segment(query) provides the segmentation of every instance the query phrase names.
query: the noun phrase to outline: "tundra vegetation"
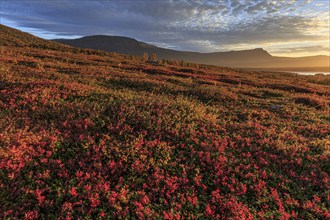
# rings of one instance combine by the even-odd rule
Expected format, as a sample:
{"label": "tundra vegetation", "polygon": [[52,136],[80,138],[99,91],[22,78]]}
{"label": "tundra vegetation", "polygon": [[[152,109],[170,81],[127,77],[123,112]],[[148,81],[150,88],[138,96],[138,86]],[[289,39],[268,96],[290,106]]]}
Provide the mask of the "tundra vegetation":
{"label": "tundra vegetation", "polygon": [[259,72],[185,63],[181,61],[159,61],[157,65],[146,61],[142,58],[98,51],[74,48],[36,38],[0,25],[0,208],[0,219],[197,219],[201,218],[218,219],[330,219],[330,213],[330,140],[329,111],[330,75],[304,76],[286,73]]}

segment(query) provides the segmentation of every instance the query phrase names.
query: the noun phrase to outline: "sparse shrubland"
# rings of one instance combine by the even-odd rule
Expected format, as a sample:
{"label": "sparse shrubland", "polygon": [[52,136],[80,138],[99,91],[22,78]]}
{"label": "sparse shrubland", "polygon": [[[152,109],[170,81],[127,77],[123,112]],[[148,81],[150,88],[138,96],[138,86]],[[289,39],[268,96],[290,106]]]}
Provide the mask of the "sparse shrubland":
{"label": "sparse shrubland", "polygon": [[226,68],[191,64],[177,65],[160,62],[158,66],[147,63],[140,58],[89,50],[57,49],[48,50],[27,44],[20,46],[1,42],[0,68],[0,219],[110,219],[197,219],[201,218],[218,219],[329,219],[330,190],[329,163],[330,150],[329,101],[330,89],[329,76],[297,76],[292,74],[245,71]]}

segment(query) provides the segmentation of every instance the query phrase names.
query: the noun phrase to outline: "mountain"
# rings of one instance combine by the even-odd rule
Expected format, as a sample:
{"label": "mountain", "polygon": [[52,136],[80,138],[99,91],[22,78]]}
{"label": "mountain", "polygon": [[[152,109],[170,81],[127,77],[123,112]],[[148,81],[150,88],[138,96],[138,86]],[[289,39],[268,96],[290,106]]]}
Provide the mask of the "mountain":
{"label": "mountain", "polygon": [[[30,48],[46,50],[49,52],[52,51],[66,52],[74,54],[78,53],[87,54],[93,54],[98,55],[107,54],[106,52],[90,49],[86,49],[75,47],[69,45],[63,44],[58,42],[37,37],[31,34],[0,24],[0,47],[26,48]],[[124,57],[127,55],[121,54],[116,54],[116,57]]]}
{"label": "mountain", "polygon": [[271,59],[272,56],[266,51],[260,48],[251,50],[239,51],[208,53],[191,52],[185,51],[180,51],[162,48],[139,41],[132,38],[117,36],[113,36],[98,35],[94,36],[89,36],[76,39],[55,39],[54,41],[72,46],[82,48],[88,48],[107,51],[110,52],[115,52],[136,55],[142,56],[145,53],[152,54],[156,54],[158,58],[163,59],[180,59],[191,62],[195,62],[199,63],[220,65],[227,64],[231,64],[228,66],[235,66],[236,62],[244,63],[253,61],[258,60],[263,60],[267,61]]}
{"label": "mountain", "polygon": [[154,51],[162,49],[136,40],[131,38],[126,37],[114,36],[96,35],[94,36],[89,36],[76,39],[72,40],[68,39],[58,39],[54,40],[54,41],[70,45],[71,46],[83,48],[89,48],[99,50],[103,50],[111,52],[116,52],[129,54],[142,55],[146,51]]}
{"label": "mountain", "polygon": [[182,51],[180,51],[162,48],[132,39],[127,37],[99,35],[95,36],[89,36],[76,39],[59,39],[53,40],[61,43],[81,48],[88,48],[102,50],[110,52],[116,52],[141,56],[145,53],[152,54],[156,54],[159,59],[178,59],[190,62],[199,63],[222,66],[253,68],[299,68],[322,67],[329,67],[329,56],[314,56],[294,58],[288,57],[278,57],[270,55],[268,52],[261,48],[249,50],[235,51],[223,52],[205,53]]}

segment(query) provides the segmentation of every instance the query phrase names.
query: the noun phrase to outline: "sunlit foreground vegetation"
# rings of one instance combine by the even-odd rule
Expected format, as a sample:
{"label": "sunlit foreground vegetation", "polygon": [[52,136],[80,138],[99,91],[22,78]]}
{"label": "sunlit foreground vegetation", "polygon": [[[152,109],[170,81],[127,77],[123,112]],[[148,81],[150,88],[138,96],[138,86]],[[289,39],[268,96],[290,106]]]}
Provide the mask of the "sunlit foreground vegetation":
{"label": "sunlit foreground vegetation", "polygon": [[230,219],[296,219],[329,219],[330,193],[330,169],[329,112],[330,76],[301,76],[285,73],[251,72],[226,68],[171,62],[149,63],[140,58],[96,51],[75,49],[64,46],[38,41],[30,36],[29,42],[24,42],[28,37],[23,34],[2,27],[0,65],[0,219],[78,219],[117,219],[195,219],[199,218]]}

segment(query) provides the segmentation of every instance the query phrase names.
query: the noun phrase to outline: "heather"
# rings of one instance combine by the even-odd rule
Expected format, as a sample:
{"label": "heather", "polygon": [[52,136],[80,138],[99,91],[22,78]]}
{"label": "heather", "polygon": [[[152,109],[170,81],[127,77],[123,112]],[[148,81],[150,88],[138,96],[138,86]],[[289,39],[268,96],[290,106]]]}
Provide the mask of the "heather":
{"label": "heather", "polygon": [[5,219],[201,219],[330,219],[330,168],[329,115],[330,75],[300,76],[288,73],[260,72],[193,64],[175,61],[148,62],[142,58],[90,50],[75,49],[54,43],[49,45],[43,41],[32,44],[13,43],[9,41],[1,44],[0,69],[0,207],[0,218]]}

